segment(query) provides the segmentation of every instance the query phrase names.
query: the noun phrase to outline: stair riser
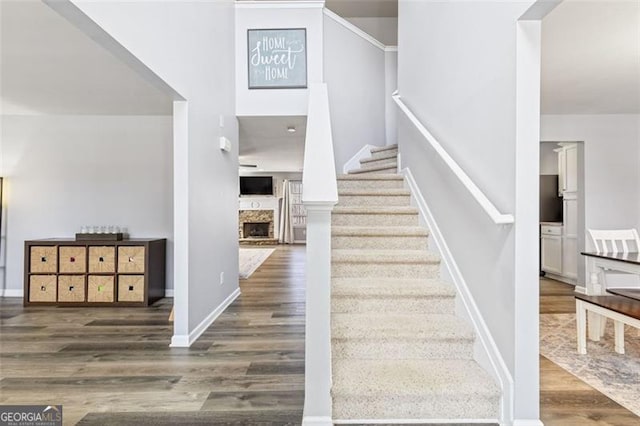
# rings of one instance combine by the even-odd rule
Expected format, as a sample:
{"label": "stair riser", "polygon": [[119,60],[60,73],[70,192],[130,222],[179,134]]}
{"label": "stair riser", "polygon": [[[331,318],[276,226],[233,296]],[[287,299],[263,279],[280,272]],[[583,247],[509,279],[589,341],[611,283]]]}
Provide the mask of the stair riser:
{"label": "stair riser", "polygon": [[404,187],[404,182],[401,180],[338,180],[338,190],[371,189],[398,189]]}
{"label": "stair riser", "polygon": [[428,240],[426,236],[415,237],[397,236],[366,237],[352,236],[334,236],[332,239],[332,248],[337,249],[394,249],[417,250],[426,250],[428,245]]}
{"label": "stair riser", "polygon": [[384,158],[372,161],[368,159],[364,161],[360,160],[360,166],[361,168],[370,167],[377,167],[382,166],[397,167],[397,160],[396,156],[391,158]]}
{"label": "stair riser", "polygon": [[465,359],[469,360],[473,358],[473,342],[469,340],[431,340],[421,341],[393,340],[385,341],[381,340],[347,339],[332,339],[332,358],[337,359],[367,359],[371,360],[382,359]]}
{"label": "stair riser", "polygon": [[350,214],[334,213],[332,214],[332,225],[339,226],[418,226],[418,214]]}
{"label": "stair riser", "polygon": [[380,419],[384,418],[423,419],[497,419],[499,415],[499,397],[491,397],[475,396],[470,398],[464,394],[458,395],[438,395],[428,398],[397,396],[392,395],[375,397],[369,397],[360,395],[349,397],[338,396],[333,398],[333,416],[334,420],[347,419]]}
{"label": "stair riser", "polygon": [[383,159],[390,157],[395,158],[396,158],[398,153],[397,147],[396,149],[381,151],[372,153],[370,157],[368,159],[372,160]]}
{"label": "stair riser", "polygon": [[370,170],[356,173],[352,172],[350,173],[366,175],[369,174],[392,174],[397,173],[397,166],[393,166],[395,167],[391,167],[379,170]]}
{"label": "stair riser", "polygon": [[395,297],[365,298],[354,296],[333,296],[331,301],[333,313],[371,313],[375,312],[386,313],[394,313],[441,314],[453,314],[455,309],[455,301],[454,297],[419,297],[410,298],[406,297],[400,298]]}
{"label": "stair riser", "polygon": [[386,263],[382,264],[376,263],[346,263],[332,262],[332,277],[380,277],[411,278],[433,278],[437,277],[439,269],[439,264],[415,263]]}
{"label": "stair riser", "polygon": [[410,206],[410,196],[406,195],[388,195],[384,196],[376,195],[339,195],[338,205],[341,206]]}

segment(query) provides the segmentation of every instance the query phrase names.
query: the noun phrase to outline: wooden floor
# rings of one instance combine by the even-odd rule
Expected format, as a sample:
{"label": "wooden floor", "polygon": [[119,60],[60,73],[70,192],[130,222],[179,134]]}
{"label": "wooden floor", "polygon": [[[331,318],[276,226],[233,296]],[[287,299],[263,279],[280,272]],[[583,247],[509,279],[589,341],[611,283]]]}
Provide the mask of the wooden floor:
{"label": "wooden floor", "polygon": [[[640,418],[635,415],[546,358],[540,357],[541,386],[540,405],[541,419],[546,426],[640,426]],[[540,283],[540,314],[563,313],[575,313],[575,303],[573,295],[574,287],[557,281],[541,278]]]}
{"label": "wooden floor", "polygon": [[196,424],[219,425],[297,425],[301,424],[304,390],[304,285],[305,247],[281,247],[247,280],[240,281],[242,294],[201,337],[190,349],[168,348],[173,326],[167,321],[172,302],[168,298],[149,308],[22,308],[20,299],[0,299],[0,404],[63,404],[64,424],[103,425],[185,425]]}
{"label": "wooden floor", "polygon": [[[100,425],[300,425],[304,391],[304,276],[305,248],[301,246],[281,246],[249,279],[241,281],[242,295],[190,349],[168,348],[173,326],[167,321],[172,301],[166,298],[152,307],[142,309],[120,308],[93,309],[87,308],[23,308],[19,299],[0,299],[0,404],[63,404],[65,424]],[[613,426],[640,425],[640,419],[545,358],[541,356],[541,416],[546,426]],[[574,312],[573,287],[549,280],[541,280],[541,314]]]}

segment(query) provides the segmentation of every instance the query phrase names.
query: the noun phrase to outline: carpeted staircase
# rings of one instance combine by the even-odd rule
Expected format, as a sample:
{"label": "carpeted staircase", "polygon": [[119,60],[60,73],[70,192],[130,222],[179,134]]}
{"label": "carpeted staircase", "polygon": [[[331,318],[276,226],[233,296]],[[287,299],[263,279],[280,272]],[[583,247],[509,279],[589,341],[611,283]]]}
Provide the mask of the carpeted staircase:
{"label": "carpeted staircase", "polygon": [[397,146],[372,149],[370,158],[359,161],[362,167],[338,178],[339,201],[332,214],[332,377],[333,418],[335,423],[359,421],[363,423],[388,420],[395,423],[410,421],[498,420],[500,392],[493,380],[473,359],[474,332],[471,326],[454,315],[455,291],[452,285],[439,279],[440,258],[427,248],[428,231],[419,225],[418,210],[410,205],[410,192],[404,188],[403,177],[397,174]]}

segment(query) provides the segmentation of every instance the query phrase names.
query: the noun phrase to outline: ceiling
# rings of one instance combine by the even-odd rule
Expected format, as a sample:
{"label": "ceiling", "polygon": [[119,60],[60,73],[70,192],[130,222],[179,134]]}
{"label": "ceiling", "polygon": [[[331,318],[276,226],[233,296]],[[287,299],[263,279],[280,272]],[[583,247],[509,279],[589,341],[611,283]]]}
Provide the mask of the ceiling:
{"label": "ceiling", "polygon": [[[303,165],[304,150],[306,129],[306,116],[271,116],[269,117],[239,117],[239,163],[257,165],[253,168],[245,167],[239,168],[243,172],[261,171],[272,172],[301,172]],[[295,126],[296,133],[291,133],[286,130],[290,126]]]}
{"label": "ceiling", "polygon": [[542,28],[542,78],[541,111],[548,114],[640,114],[640,1],[591,1],[565,0],[544,18]]}
{"label": "ceiling", "polygon": [[3,114],[85,114],[126,115],[172,115],[172,99],[153,86],[46,5],[40,1],[4,1],[0,2],[1,13],[0,31],[0,57],[1,61],[0,100]]}

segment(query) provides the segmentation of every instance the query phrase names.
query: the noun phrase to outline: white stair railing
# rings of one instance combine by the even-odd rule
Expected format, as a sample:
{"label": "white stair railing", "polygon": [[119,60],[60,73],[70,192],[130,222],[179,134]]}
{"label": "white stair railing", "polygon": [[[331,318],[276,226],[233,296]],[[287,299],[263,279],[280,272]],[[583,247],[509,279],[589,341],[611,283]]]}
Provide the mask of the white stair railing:
{"label": "white stair railing", "polygon": [[439,155],[444,162],[465,187],[496,225],[514,224],[514,215],[501,213],[464,171],[435,138],[419,120],[402,100],[396,90],[392,96],[393,99],[400,109],[407,117],[432,147]]}
{"label": "white stair railing", "polygon": [[327,87],[324,83],[310,85],[304,159],[302,200],[307,212],[306,251],[306,309],[305,344],[305,395],[303,419],[303,425],[331,426],[331,345],[330,322],[331,272],[331,212],[338,199],[336,175]]}

